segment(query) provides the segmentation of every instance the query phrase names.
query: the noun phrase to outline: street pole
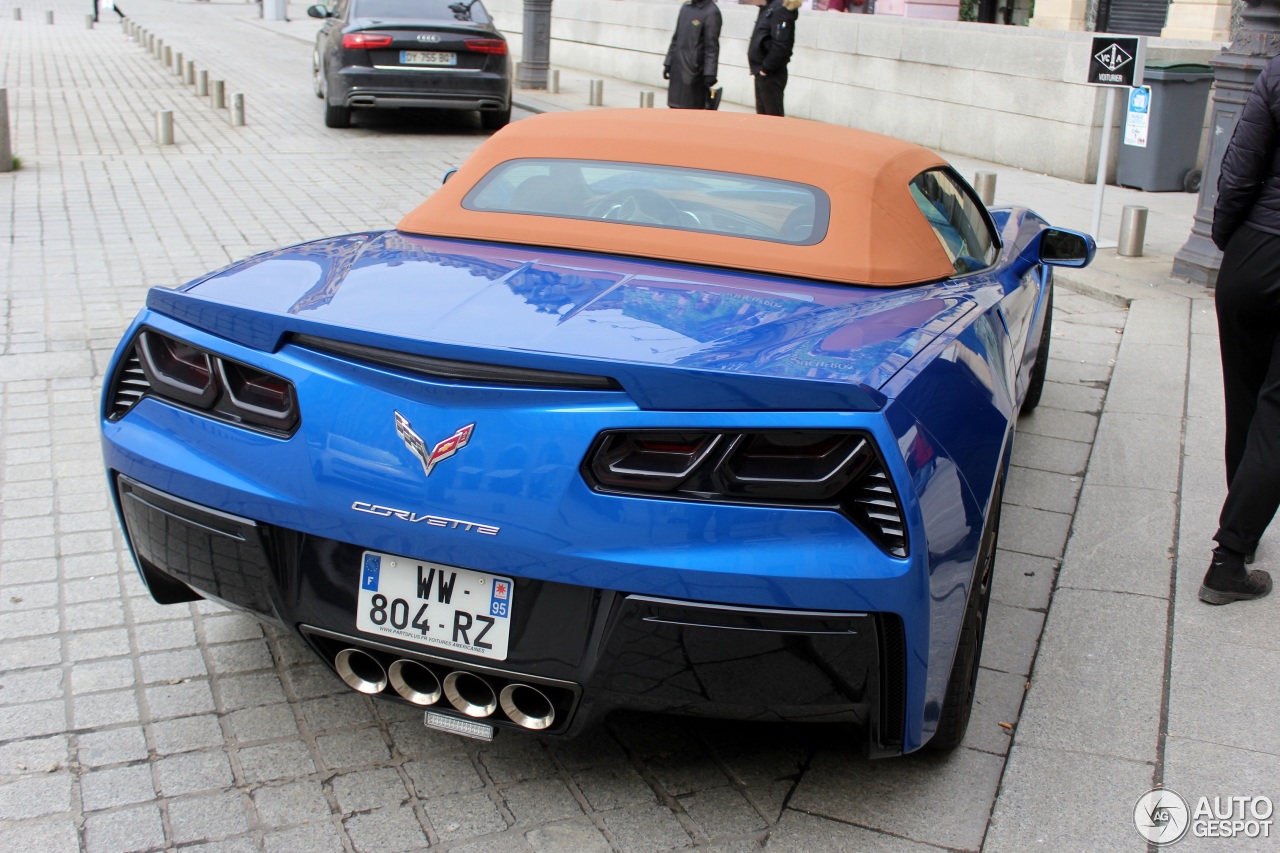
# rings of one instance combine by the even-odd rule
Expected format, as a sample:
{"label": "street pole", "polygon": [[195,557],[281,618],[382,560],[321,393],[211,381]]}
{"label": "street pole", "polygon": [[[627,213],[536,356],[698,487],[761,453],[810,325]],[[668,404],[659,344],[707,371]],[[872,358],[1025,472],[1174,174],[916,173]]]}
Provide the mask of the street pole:
{"label": "street pole", "polygon": [[1108,85],[1104,110],[1104,117],[1097,172],[1094,204],[1090,232],[1096,242],[1101,243],[1099,237],[1103,202],[1109,158],[1110,140],[1112,129],[1112,119],[1115,103],[1115,87]]}
{"label": "street pole", "polygon": [[1222,255],[1211,240],[1211,226],[1222,159],[1248,95],[1258,75],[1270,59],[1280,53],[1280,0],[1246,0],[1241,16],[1241,26],[1231,44],[1210,63],[1214,70],[1215,86],[1211,115],[1209,141],[1198,202],[1190,235],[1184,246],[1175,255],[1171,275],[1211,287],[1215,285]]}
{"label": "street pole", "polygon": [[524,0],[523,56],[516,84],[521,89],[548,89],[548,79],[552,0]]}

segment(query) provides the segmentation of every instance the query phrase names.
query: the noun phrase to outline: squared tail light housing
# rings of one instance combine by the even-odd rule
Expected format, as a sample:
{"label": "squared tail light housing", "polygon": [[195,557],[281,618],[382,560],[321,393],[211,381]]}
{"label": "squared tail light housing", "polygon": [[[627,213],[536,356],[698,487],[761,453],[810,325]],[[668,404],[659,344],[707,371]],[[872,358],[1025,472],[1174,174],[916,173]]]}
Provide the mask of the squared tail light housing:
{"label": "squared tail light housing", "polygon": [[597,436],[579,469],[590,487],[600,493],[664,499],[827,510],[841,513],[891,556],[906,557],[908,542],[903,509],[887,469],[870,435],[861,431],[811,430],[765,430],[745,431],[637,429],[604,431]]}
{"label": "squared tail light housing", "polygon": [[108,402],[106,417],[114,421],[123,417],[144,397],[154,397],[223,421],[286,437],[296,429],[300,419],[295,387],[287,379],[240,362],[231,360],[166,334],[144,328],[128,348],[113,378],[106,398]]}

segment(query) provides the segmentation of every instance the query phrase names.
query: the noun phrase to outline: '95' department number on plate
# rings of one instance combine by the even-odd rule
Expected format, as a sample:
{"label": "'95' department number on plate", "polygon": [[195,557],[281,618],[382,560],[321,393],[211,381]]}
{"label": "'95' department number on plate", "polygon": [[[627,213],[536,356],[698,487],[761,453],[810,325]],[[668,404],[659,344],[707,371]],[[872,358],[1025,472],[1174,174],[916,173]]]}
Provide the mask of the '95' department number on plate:
{"label": "'95' department number on plate", "polygon": [[357,608],[357,628],[362,631],[499,660],[507,658],[513,587],[511,579],[474,571],[375,552],[364,552]]}

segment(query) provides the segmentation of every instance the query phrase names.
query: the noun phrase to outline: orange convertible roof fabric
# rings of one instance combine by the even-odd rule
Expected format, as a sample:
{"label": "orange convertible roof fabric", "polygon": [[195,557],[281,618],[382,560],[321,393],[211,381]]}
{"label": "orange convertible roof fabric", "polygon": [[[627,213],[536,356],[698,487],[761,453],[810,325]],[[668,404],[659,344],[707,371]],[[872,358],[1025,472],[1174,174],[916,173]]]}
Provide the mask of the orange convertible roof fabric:
{"label": "orange convertible roof fabric", "polygon": [[[929,149],[878,134],[799,119],[708,111],[629,109],[543,114],[513,123],[484,142],[446,184],[399,222],[398,229],[410,233],[607,253],[862,285],[895,286],[941,279],[954,274],[954,266],[910,193],[909,182],[923,171],[947,164]],[[743,174],[811,185],[826,191],[830,199],[830,223],[825,237],[814,245],[796,245],[727,235],[677,230],[616,221],[569,219],[534,214],[468,210],[461,205],[464,197],[489,171],[502,162],[528,158],[560,158],[665,165]]]}

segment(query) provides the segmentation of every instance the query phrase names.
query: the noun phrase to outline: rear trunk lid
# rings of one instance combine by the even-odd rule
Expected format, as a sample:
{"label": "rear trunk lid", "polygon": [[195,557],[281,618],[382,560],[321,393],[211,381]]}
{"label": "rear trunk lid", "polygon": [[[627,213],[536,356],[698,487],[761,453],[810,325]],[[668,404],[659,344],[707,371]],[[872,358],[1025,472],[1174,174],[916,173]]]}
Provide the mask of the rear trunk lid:
{"label": "rear trunk lid", "polygon": [[147,303],[154,310],[245,345],[270,352],[300,336],[459,361],[602,376],[615,379],[641,408],[704,410],[874,410],[885,403],[879,389],[904,365],[975,306],[942,284],[898,289],[860,288],[582,253],[422,237],[389,231],[333,238],[262,254],[174,290],[153,289]]}

